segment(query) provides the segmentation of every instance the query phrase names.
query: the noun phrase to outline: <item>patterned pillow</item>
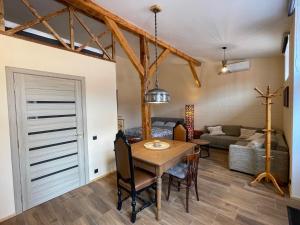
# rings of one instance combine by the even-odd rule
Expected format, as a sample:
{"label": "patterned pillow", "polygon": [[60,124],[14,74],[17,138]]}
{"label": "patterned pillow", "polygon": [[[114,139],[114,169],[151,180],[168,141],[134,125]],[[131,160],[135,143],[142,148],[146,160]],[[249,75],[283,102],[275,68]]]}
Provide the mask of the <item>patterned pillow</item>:
{"label": "patterned pillow", "polygon": [[213,127],[207,127],[208,130],[210,135],[214,136],[221,135],[225,135],[225,134],[222,130],[222,126],[217,126]]}
{"label": "patterned pillow", "polygon": [[247,129],[241,128],[240,133],[241,131],[241,136],[240,134],[239,138],[244,139],[246,139],[250,137],[255,134],[256,130]]}

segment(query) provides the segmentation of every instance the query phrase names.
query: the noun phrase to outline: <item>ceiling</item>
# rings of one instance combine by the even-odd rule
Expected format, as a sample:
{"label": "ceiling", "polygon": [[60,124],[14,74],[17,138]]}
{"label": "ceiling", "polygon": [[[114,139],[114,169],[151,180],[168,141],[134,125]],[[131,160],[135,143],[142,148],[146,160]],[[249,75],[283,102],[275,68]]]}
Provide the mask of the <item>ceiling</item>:
{"label": "ceiling", "polygon": [[149,11],[149,7],[154,4],[158,4],[162,7],[162,11],[158,16],[158,21],[159,37],[165,40],[176,47],[199,59],[219,60],[222,56],[221,46],[228,46],[228,57],[234,59],[271,56],[280,54],[282,38],[284,32],[288,31],[289,24],[289,20],[287,16],[287,10],[288,0],[183,0],[128,0],[124,1],[116,0],[94,0],[98,3],[118,15],[153,34],[154,30],[154,15]]}
{"label": "ceiling", "polygon": [[[154,33],[154,14],[148,8],[154,4],[160,4],[162,11],[158,16],[158,36],[168,42],[175,47],[201,60],[220,60],[222,56],[221,46],[228,46],[228,59],[238,59],[279,55],[281,51],[281,45],[283,33],[288,31],[290,21],[287,15],[287,10],[288,0],[173,0],[128,0],[124,1],[116,0],[93,0],[118,15],[149,32]],[[20,2],[20,0],[4,0],[6,19],[21,23],[29,20],[33,18],[31,14]],[[61,8],[61,5],[52,0],[29,0],[38,11],[43,15],[57,9]],[[63,36],[68,37],[67,22],[67,14],[60,17],[53,19],[49,22],[58,29],[59,33]],[[96,34],[105,27],[97,22],[91,20],[89,23]],[[137,53],[138,51],[139,40],[130,34],[126,33],[130,43],[134,46]],[[85,41],[89,38],[84,30],[76,29],[80,41]],[[39,25],[35,27],[40,30],[44,30],[43,26]],[[119,55],[125,55],[120,50]]]}

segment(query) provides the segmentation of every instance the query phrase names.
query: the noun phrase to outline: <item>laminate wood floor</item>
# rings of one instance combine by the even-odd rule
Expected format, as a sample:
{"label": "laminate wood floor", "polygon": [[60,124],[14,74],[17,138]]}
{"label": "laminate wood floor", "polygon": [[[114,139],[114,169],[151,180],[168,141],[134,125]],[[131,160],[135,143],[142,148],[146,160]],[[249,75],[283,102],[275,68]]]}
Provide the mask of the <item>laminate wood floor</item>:
{"label": "laminate wood floor", "polygon": [[[247,184],[254,178],[252,176],[228,170],[227,163],[228,151],[211,149],[211,158],[200,159],[199,166],[199,175],[198,184],[200,201],[196,201],[195,193],[190,193],[190,213],[185,213],[185,190],[178,192],[174,188],[171,193],[170,199],[167,203],[165,199],[167,180],[164,179],[163,186],[162,219],[159,223],[155,220],[155,207],[147,208],[137,215],[136,225],[149,225],[153,224],[174,225],[233,225],[237,224],[248,225],[283,225],[288,224],[287,211],[286,206],[289,205],[300,209],[300,202],[287,197],[281,197],[273,192],[272,186],[268,184],[259,184],[255,189]],[[114,225],[131,224],[129,219],[130,207],[130,202],[129,198],[123,205],[122,212],[116,211],[116,188],[115,175],[113,174],[70,192],[29,210],[0,224],[3,225],[63,225],[67,224],[82,225],[95,225],[99,224],[110,225]]]}

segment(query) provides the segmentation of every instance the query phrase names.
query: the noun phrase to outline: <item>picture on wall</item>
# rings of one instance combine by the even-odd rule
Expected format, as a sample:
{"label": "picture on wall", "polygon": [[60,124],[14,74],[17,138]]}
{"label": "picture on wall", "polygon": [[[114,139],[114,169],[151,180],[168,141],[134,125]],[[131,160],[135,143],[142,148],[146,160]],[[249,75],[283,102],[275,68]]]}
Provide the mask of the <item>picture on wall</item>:
{"label": "picture on wall", "polygon": [[125,123],[123,118],[118,118],[118,130],[120,130],[124,131],[125,129]]}
{"label": "picture on wall", "polygon": [[284,90],[283,97],[284,107],[289,107],[289,86],[288,86],[287,87],[286,86]]}

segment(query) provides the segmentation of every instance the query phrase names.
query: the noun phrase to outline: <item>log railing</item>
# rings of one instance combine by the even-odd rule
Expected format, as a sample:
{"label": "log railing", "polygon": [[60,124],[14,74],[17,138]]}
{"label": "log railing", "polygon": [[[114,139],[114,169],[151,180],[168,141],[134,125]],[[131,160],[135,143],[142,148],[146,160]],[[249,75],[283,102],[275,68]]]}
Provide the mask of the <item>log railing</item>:
{"label": "log railing", "polygon": [[[62,47],[70,51],[78,53],[82,53],[85,48],[89,46],[93,43],[96,43],[97,47],[103,54],[99,54],[99,58],[110,60],[114,61],[115,53],[115,49],[113,39],[112,37],[111,40],[112,43],[105,47],[101,43],[101,38],[110,33],[112,33],[107,30],[97,35],[93,33],[87,24],[80,16],[79,11],[71,6],[66,6],[59,10],[55,11],[43,16],[32,6],[28,0],[20,0],[33,15],[35,19],[28,21],[13,28],[5,30],[5,26],[3,0],[0,0],[0,31],[1,31],[10,36],[18,36],[18,32],[20,32],[32,27],[38,24],[43,24],[47,29],[52,36],[60,43]],[[68,13],[69,35],[69,44],[58,33],[48,22],[49,20],[58,16],[65,13]],[[75,33],[74,23],[76,19],[91,38],[79,46],[75,46],[75,38],[74,31]]]}

